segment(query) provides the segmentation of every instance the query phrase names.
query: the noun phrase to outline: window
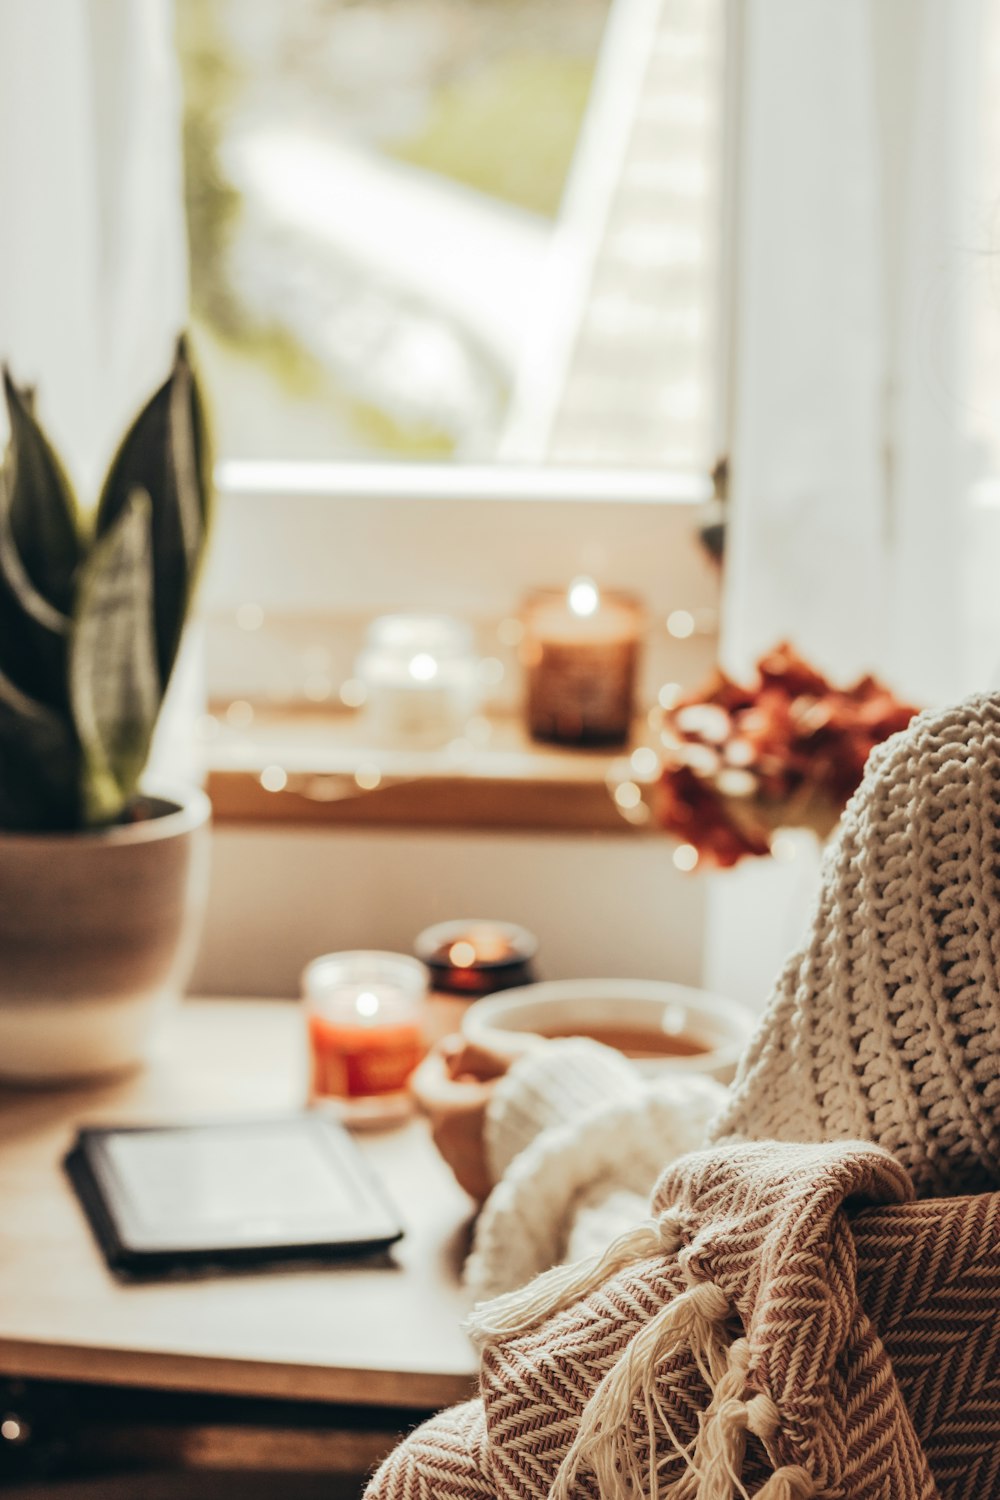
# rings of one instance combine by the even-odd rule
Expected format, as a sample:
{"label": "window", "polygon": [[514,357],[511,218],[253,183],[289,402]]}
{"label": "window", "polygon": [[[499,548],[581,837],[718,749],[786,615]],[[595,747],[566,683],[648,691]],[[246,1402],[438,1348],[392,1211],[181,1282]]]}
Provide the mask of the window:
{"label": "window", "polygon": [[717,453],[724,0],[282,0],[179,0],[179,38],[185,79],[187,196],[197,343],[216,402],[221,454],[230,459],[507,461],[643,465],[707,472]]}
{"label": "window", "polygon": [[[351,665],[372,614],[401,607],[455,611],[471,619],[492,674],[487,705],[502,712],[515,702],[515,654],[504,634],[526,588],[589,573],[642,594],[654,622],[647,659],[647,695],[667,678],[696,679],[713,661],[717,576],[696,542],[699,508],[713,494],[709,474],[721,445],[723,144],[726,0],[284,0],[178,0],[178,34],[185,83],[187,191],[195,339],[215,413],[224,501],[207,597],[209,694],[243,719],[267,700],[337,708],[352,700]],[[665,621],[679,607],[696,622],[693,640],[670,636]]]}

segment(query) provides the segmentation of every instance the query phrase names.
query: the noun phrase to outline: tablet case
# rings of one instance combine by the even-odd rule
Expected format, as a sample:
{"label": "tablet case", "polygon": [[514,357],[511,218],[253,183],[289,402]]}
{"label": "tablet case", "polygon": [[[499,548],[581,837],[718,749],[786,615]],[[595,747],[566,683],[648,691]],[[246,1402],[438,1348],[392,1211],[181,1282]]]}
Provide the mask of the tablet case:
{"label": "tablet case", "polygon": [[156,1273],[196,1267],[257,1264],[298,1258],[323,1259],[385,1248],[403,1235],[395,1212],[350,1135],[336,1121],[304,1112],[296,1115],[163,1126],[82,1128],[65,1160],[66,1169],[109,1265],[116,1271]]}

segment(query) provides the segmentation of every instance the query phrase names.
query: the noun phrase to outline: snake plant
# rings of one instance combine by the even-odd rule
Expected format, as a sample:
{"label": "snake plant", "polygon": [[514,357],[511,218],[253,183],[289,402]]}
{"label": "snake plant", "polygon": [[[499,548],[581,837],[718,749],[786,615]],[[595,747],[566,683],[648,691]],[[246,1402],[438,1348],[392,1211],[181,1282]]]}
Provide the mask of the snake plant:
{"label": "snake plant", "polygon": [[179,339],[171,375],[137,415],[110,465],[95,510],[85,516],[57,455],[35,415],[33,395],[2,371],[10,434],[0,474],[0,829],[28,831],[67,830],[103,826],[128,818],[175,660],[205,545],[211,503],[210,464],[204,411],[184,338]]}

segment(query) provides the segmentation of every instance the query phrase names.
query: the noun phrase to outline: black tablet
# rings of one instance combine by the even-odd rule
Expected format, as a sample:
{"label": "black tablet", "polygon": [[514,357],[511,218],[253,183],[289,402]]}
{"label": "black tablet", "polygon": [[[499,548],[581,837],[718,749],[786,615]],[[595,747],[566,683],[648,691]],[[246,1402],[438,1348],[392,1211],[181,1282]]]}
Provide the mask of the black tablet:
{"label": "black tablet", "polygon": [[347,1130],[325,1116],[305,1114],[180,1125],[82,1128],[64,1163],[111,1267],[135,1271],[167,1270],[193,1265],[259,1262],[296,1257],[323,1257],[386,1247],[403,1235],[396,1215]]}

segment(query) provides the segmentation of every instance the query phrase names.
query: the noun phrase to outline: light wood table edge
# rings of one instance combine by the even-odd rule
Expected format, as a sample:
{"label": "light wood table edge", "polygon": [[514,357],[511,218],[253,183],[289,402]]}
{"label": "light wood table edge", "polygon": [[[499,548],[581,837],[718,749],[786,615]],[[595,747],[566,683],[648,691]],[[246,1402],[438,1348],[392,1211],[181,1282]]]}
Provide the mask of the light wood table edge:
{"label": "light wood table edge", "polygon": [[432,1410],[466,1400],[476,1393],[476,1379],[453,1375],[352,1369],[260,1361],[250,1367],[243,1361],[110,1348],[80,1347],[2,1339],[0,1343],[0,1370],[7,1379],[43,1380],[229,1396],[247,1395],[256,1398]]}

